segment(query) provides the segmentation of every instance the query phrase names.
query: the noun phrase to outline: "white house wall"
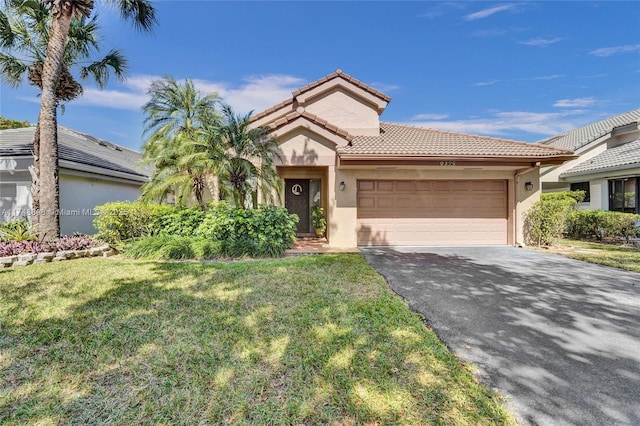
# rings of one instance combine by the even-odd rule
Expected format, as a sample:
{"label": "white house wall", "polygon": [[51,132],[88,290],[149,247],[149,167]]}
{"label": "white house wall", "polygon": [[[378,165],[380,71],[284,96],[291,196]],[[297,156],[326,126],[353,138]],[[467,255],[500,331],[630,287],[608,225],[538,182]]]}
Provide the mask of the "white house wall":
{"label": "white house wall", "polygon": [[95,206],[114,201],[133,201],[139,198],[140,192],[139,185],[119,183],[65,174],[60,174],[60,200],[61,212],[60,216],[61,234],[68,235],[78,232],[92,234],[96,232],[93,226],[93,213]]}

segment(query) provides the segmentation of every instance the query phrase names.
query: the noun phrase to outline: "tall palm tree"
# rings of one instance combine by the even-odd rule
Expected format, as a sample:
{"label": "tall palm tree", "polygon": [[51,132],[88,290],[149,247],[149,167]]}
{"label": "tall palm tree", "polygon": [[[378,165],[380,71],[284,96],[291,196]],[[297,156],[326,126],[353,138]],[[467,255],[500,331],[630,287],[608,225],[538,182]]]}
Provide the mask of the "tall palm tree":
{"label": "tall palm tree", "polygon": [[[50,30],[45,59],[43,64],[40,78],[42,82],[41,106],[38,122],[40,130],[40,215],[39,221],[41,228],[49,230],[43,239],[50,240],[59,237],[60,232],[59,211],[58,153],[57,130],[57,118],[56,113],[59,102],[57,90],[63,80],[65,51],[73,18],[90,17],[94,7],[94,0],[40,0],[48,7],[53,18]],[[105,0],[116,6],[123,19],[132,19],[135,27],[141,30],[151,30],[156,22],[154,7],[149,0]]]}
{"label": "tall palm tree", "polygon": [[[5,7],[0,14],[0,79],[12,87],[17,87],[27,78],[32,85],[42,89],[42,71],[47,49],[52,21],[50,10],[42,2],[29,0],[4,0]],[[82,93],[82,87],[71,73],[73,69],[77,70],[80,79],[92,79],[101,87],[105,86],[112,72],[119,80],[124,79],[126,68],[126,60],[120,51],[112,50],[99,60],[92,60],[93,53],[99,51],[99,27],[95,15],[91,20],[84,17],[72,19],[64,54],[61,75],[56,91],[56,99],[58,103],[71,101]],[[34,211],[39,211],[39,139],[39,126],[34,133],[34,164],[30,169],[32,176],[32,206]],[[31,218],[37,229],[39,214]]]}
{"label": "tall palm tree", "polygon": [[222,120],[219,125],[209,126],[206,130],[207,136],[198,142],[204,145],[202,151],[210,153],[210,168],[217,174],[221,195],[240,208],[257,207],[259,197],[263,203],[273,203],[274,197],[282,192],[283,183],[275,168],[275,161],[280,158],[277,141],[270,136],[268,129],[261,127],[251,127],[251,113],[243,116],[237,115],[229,105],[223,105],[221,109],[222,115]]}
{"label": "tall palm tree", "polygon": [[167,76],[160,80],[154,81],[148,91],[150,99],[143,107],[146,114],[145,121],[145,134],[148,135],[143,147],[143,157],[146,162],[155,165],[155,171],[150,181],[143,186],[143,199],[161,201],[172,193],[178,205],[185,205],[194,197],[201,208],[204,208],[206,183],[211,167],[210,161],[206,157],[194,155],[206,149],[212,150],[206,144],[194,143],[202,138],[204,128],[220,121],[216,108],[219,98],[217,94],[202,95],[195,87],[192,81],[188,79],[183,83],[179,83],[173,77]]}

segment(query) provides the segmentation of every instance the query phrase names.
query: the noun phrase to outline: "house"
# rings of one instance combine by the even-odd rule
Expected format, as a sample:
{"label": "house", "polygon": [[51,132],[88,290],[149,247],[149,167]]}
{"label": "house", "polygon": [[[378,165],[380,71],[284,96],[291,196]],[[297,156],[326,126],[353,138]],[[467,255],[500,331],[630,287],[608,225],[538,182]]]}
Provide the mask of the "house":
{"label": "house", "polygon": [[561,165],[545,167],[541,170],[542,191],[585,190],[586,196],[580,208],[607,210],[640,213],[640,109],[636,109],[559,135],[539,142],[547,146],[573,150],[578,157]]}
{"label": "house", "polygon": [[[59,125],[58,130],[59,155],[60,213],[61,234],[71,234],[78,232],[92,234],[95,230],[92,224],[94,207],[112,201],[136,200],[139,196],[141,185],[148,180],[152,170],[138,165],[142,155],[135,151]],[[34,127],[0,130],[0,221],[29,216],[31,205],[31,176],[28,168],[33,162],[33,143]]]}
{"label": "house", "polygon": [[299,217],[298,234],[312,233],[310,212],[314,205],[324,206],[327,216],[327,238],[331,247],[354,247],[360,245],[451,245],[486,244],[515,245],[523,243],[523,214],[539,197],[539,172],[541,166],[559,165],[573,158],[571,149],[380,122],[380,117],[391,100],[389,96],[338,70],[293,92],[292,97],[254,116],[252,126],[270,126],[273,136],[278,140],[282,158],[276,170],[285,181],[284,206]]}

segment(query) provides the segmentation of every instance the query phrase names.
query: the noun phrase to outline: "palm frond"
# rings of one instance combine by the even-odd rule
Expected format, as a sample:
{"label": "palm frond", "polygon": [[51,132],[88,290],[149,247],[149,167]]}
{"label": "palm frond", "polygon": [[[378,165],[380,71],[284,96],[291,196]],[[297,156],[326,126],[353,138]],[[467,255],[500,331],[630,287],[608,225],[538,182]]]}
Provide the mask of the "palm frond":
{"label": "palm frond", "polygon": [[127,60],[122,53],[116,50],[111,50],[105,57],[98,61],[96,61],[86,67],[82,67],[80,71],[80,77],[83,79],[87,79],[90,75],[101,89],[107,85],[110,75],[112,71],[120,81],[124,80],[127,69]]}
{"label": "palm frond", "polygon": [[132,21],[135,28],[140,31],[151,31],[157,23],[155,8],[151,2],[147,0],[111,0],[110,3],[115,3],[123,19]]}

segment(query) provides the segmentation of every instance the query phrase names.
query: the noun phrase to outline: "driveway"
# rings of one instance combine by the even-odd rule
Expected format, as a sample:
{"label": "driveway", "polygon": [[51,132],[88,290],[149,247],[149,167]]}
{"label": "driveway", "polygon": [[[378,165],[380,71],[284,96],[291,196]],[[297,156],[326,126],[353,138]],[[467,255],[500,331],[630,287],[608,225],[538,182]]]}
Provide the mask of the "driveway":
{"label": "driveway", "polygon": [[421,313],[437,334],[458,357],[477,366],[479,379],[490,388],[495,388],[507,397],[509,406],[522,425],[640,425],[640,274],[618,270],[530,250],[509,247],[421,248],[363,248],[362,252],[369,263],[387,279],[393,290],[406,299],[411,309]]}

